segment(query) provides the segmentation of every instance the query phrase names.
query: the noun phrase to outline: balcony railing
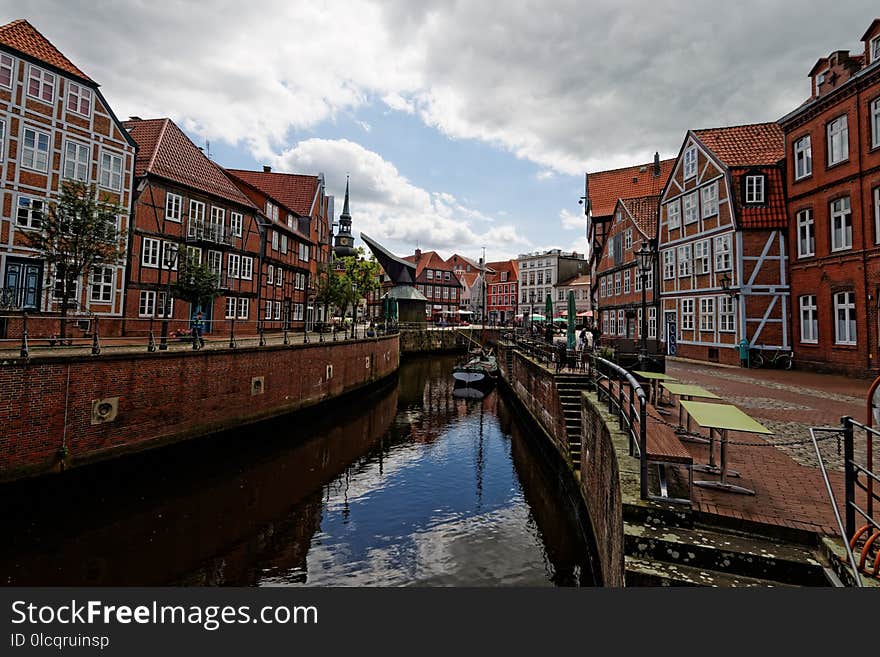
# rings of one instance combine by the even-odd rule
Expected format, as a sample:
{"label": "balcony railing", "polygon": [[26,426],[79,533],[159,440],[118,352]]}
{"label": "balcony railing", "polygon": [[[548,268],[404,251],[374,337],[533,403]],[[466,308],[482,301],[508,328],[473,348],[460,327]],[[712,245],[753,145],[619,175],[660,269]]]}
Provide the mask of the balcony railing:
{"label": "balcony railing", "polygon": [[226,230],[225,226],[221,224],[214,224],[203,221],[195,220],[189,220],[187,227],[187,241],[197,241],[202,240],[227,245],[232,243],[232,234]]}

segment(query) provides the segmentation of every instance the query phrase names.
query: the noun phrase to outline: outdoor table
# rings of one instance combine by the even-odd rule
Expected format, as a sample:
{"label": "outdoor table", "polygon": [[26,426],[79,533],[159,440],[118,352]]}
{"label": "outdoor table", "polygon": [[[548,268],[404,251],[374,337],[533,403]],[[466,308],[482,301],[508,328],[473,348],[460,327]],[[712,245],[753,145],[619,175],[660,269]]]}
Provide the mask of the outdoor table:
{"label": "outdoor table", "polygon": [[661,373],[642,371],[633,371],[632,373],[651,382],[652,390],[652,396],[654,404],[657,405],[658,401],[659,383],[662,381],[678,381],[674,377]]}
{"label": "outdoor table", "polygon": [[[774,433],[733,405],[693,401],[682,401],[681,404],[688,413],[701,427],[709,429],[710,466],[694,466],[695,470],[718,473],[721,477],[721,481],[693,481],[694,485],[742,494],[755,495],[754,490],[727,483],[727,476],[736,474],[728,471],[727,458],[728,430],[756,434],[770,435]],[[720,470],[714,466],[713,436],[715,431],[719,432],[721,445],[721,465]]]}
{"label": "outdoor table", "polygon": [[[721,397],[699,385],[668,382],[662,382],[661,386],[667,390],[671,394],[679,397],[679,426],[682,426],[681,422],[681,418],[683,411],[681,404],[681,400],[690,401],[694,398],[705,399],[721,399]],[[689,433],[691,421],[690,416],[688,413],[685,428]]]}

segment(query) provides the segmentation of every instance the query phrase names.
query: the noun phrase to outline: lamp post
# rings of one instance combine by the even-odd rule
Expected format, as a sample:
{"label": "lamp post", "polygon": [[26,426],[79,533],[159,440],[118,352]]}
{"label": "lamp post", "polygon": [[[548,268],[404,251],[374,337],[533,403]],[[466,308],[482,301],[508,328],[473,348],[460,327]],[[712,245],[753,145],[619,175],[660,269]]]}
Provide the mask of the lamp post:
{"label": "lamp post", "polygon": [[740,292],[731,288],[732,279],[730,278],[729,274],[725,273],[723,277],[719,281],[721,285],[722,291],[730,297],[730,298],[735,299],[739,296]]}
{"label": "lamp post", "polygon": [[637,259],[642,291],[642,320],[640,328],[640,347],[639,360],[643,363],[647,358],[648,349],[647,344],[647,314],[646,291],[646,284],[648,275],[653,265],[654,250],[650,240],[643,240],[639,249],[635,254]]}

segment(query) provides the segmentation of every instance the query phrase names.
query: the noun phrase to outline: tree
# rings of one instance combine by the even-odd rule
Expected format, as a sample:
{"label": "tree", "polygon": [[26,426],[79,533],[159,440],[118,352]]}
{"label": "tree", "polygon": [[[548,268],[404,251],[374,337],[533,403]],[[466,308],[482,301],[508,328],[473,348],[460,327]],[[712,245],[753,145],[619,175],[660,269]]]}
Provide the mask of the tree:
{"label": "tree", "polygon": [[206,265],[201,263],[192,253],[188,253],[186,258],[179,267],[177,279],[172,286],[173,296],[188,302],[195,306],[206,305],[220,294],[218,275]]}
{"label": "tree", "polygon": [[48,212],[41,218],[40,230],[22,231],[24,241],[38,252],[43,260],[48,264],[48,272],[55,273],[54,296],[60,299],[61,328],[59,337],[66,338],[66,319],[69,309],[79,304],[75,297],[77,279],[86,279],[96,266],[116,264],[124,255],[125,231],[118,228],[118,216],[123,213],[122,207],[111,202],[107,197],[99,198],[95,189],[81,182],[63,181],[58,202],[50,204]]}
{"label": "tree", "polygon": [[343,277],[337,274],[333,268],[330,260],[328,260],[326,267],[318,271],[316,280],[315,291],[315,302],[323,304],[324,310],[323,316],[327,319],[329,306],[333,305],[341,307],[344,301]]}
{"label": "tree", "polygon": [[372,256],[368,259],[363,259],[364,249],[359,247],[354,255],[341,258],[341,262],[343,267],[341,276],[342,282],[342,291],[341,289],[343,317],[347,311],[348,306],[352,305],[353,335],[356,317],[355,308],[360,299],[365,298],[369,292],[379,287],[379,277],[381,270],[379,264]]}

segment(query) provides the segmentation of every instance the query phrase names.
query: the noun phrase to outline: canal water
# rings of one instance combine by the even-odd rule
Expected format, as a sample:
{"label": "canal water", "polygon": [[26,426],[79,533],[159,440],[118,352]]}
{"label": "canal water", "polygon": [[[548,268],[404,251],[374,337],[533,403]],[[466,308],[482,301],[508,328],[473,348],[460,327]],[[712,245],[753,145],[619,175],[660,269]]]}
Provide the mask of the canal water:
{"label": "canal water", "polygon": [[394,380],[371,393],[224,434],[70,472],[2,487],[0,515],[5,536],[0,548],[0,581],[8,585],[140,585],[495,586],[590,585],[594,583],[585,531],[559,477],[497,389],[481,399],[458,398],[450,375],[454,357],[407,360]]}

